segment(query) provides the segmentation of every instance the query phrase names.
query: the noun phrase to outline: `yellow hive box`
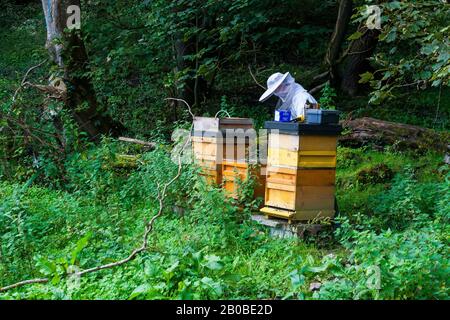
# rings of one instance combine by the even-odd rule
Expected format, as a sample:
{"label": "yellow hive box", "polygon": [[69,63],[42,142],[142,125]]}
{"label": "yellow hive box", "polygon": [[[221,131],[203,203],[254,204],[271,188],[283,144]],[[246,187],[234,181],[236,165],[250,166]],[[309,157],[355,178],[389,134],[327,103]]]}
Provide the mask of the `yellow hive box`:
{"label": "yellow hive box", "polygon": [[324,125],[292,124],[268,122],[266,126],[269,130],[269,139],[267,163],[267,173],[265,193],[265,207],[260,210],[268,216],[302,221],[335,217],[335,173],[337,140],[342,128],[337,125]]}
{"label": "yellow hive box", "polygon": [[[253,120],[246,118],[224,118],[194,117],[193,129],[191,134],[192,150],[195,163],[200,166],[202,175],[206,178],[207,183],[218,185],[222,184],[222,166],[225,156],[231,152],[227,150],[226,137],[227,130],[240,130],[244,131],[253,128]],[[230,151],[234,154],[234,150]]]}
{"label": "yellow hive box", "polygon": [[236,199],[238,195],[239,182],[246,182],[251,174],[256,180],[256,185],[254,191],[254,198],[260,197],[264,197],[265,187],[265,175],[262,174],[261,166],[255,166],[254,168],[250,168],[247,162],[241,162],[227,161],[225,160],[222,166],[222,175],[223,187],[227,195]]}

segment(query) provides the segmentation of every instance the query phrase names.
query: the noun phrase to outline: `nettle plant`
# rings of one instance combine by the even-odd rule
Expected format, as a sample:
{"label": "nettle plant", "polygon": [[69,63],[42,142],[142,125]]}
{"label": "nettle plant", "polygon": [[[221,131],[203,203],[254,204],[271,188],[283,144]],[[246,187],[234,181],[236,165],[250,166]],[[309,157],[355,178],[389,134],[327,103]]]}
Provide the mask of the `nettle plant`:
{"label": "nettle plant", "polygon": [[319,100],[319,102],[321,109],[330,110],[336,110],[335,99],[337,96],[335,89],[331,87],[329,83],[327,83],[323,89],[321,91],[321,97]]}
{"label": "nettle plant", "polygon": [[182,254],[175,256],[167,256],[159,254],[155,254],[145,259],[144,266],[145,282],[134,289],[129,298],[132,299],[165,299],[169,298],[176,299],[216,299],[222,296],[227,286],[224,280],[226,273],[224,269],[224,265],[220,257],[212,254],[205,254],[203,249],[198,251],[188,247]]}

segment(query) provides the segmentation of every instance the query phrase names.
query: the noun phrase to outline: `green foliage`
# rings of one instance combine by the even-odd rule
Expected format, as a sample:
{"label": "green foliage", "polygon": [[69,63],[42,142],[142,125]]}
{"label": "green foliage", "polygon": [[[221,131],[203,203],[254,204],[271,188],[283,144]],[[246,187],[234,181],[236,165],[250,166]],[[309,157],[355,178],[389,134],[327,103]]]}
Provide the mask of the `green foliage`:
{"label": "green foliage", "polygon": [[450,210],[448,205],[449,175],[441,183],[419,183],[408,168],[405,173],[396,177],[390,189],[370,198],[368,202],[374,210],[373,215],[361,215],[357,225],[345,216],[340,218],[340,226],[336,232],[337,237],[348,252],[348,256],[338,256],[320,263],[324,268],[321,274],[325,279],[318,291],[313,294],[313,298],[322,299],[449,299],[448,281],[450,270],[448,263],[448,222]]}
{"label": "green foliage", "polygon": [[[325,51],[324,38],[316,36],[330,34],[334,19],[323,19],[324,14],[335,4],[331,1],[323,1],[318,5],[316,1],[308,0],[283,2],[283,6],[274,6],[271,1],[240,0],[236,1],[175,1],[159,0],[148,2],[125,1],[110,3],[91,1],[84,3],[85,11],[83,32],[87,35],[86,42],[89,50],[92,70],[89,76],[94,82],[99,99],[117,119],[123,122],[128,129],[141,136],[168,137],[176,122],[184,118],[184,105],[168,106],[165,97],[183,97],[193,105],[194,113],[214,115],[222,106],[220,99],[225,95],[230,105],[237,107],[238,114],[254,116],[259,125],[268,116],[260,112],[262,107],[252,110],[256,105],[256,99],[249,99],[242,91],[247,91],[256,96],[253,83],[246,66],[273,60],[294,59],[311,60],[311,52]],[[232,87],[224,88],[224,79],[233,74]],[[245,84],[240,83],[238,78],[247,80]],[[270,66],[276,70],[282,66]],[[270,70],[264,70],[265,75]]]}
{"label": "green foliage", "polygon": [[335,89],[334,89],[327,83],[323,89],[321,91],[321,96],[319,100],[319,102],[321,109],[330,110],[336,110],[335,99],[337,95]]}
{"label": "green foliage", "polygon": [[369,205],[369,213],[350,216],[353,222],[347,217],[342,218],[341,226],[337,231],[337,236],[350,254],[349,259],[336,259],[336,269],[328,275],[329,279],[313,297],[327,299],[331,298],[354,299],[448,299],[448,276],[450,271],[446,257],[448,253],[448,205],[441,206],[448,198],[448,177],[439,183],[420,183],[411,169],[406,169],[406,173],[396,176],[390,188],[386,191],[382,191],[366,200]]}
{"label": "green foliage", "polygon": [[[449,29],[447,21],[450,11],[449,5],[438,0],[431,1],[391,1],[379,4],[382,10],[382,20],[380,40],[380,47],[372,60],[378,69],[373,73],[367,73],[361,76],[361,83],[370,82],[374,89],[369,102],[379,104],[387,99],[391,99],[405,88],[420,90],[432,87],[448,87],[450,76],[450,61],[449,57],[450,45],[447,35]],[[367,18],[366,11],[366,5],[359,7],[358,13],[355,17],[355,22],[361,22]],[[374,5],[375,1],[366,1],[366,2]]]}
{"label": "green foliage", "polygon": [[[376,234],[368,230],[360,232],[350,231],[353,240],[344,244],[351,252],[349,258],[336,261],[337,268],[329,275],[331,279],[323,284],[318,293],[313,297],[324,299],[442,299],[448,299],[448,280],[450,270],[448,264],[448,242],[445,235],[449,230],[441,225],[431,223],[424,227],[416,230],[412,229],[399,233],[394,233],[389,230]],[[341,233],[345,233],[351,226],[347,223],[343,223]]]}
{"label": "green foliage", "polygon": [[[51,278],[50,284],[31,286],[4,294],[1,298],[70,299],[108,298],[115,299],[188,299],[251,298],[318,299],[354,298],[365,299],[446,298],[448,273],[446,236],[449,214],[449,180],[430,179],[429,171],[418,163],[414,170],[397,176],[387,190],[368,185],[361,190],[342,180],[356,181],[356,172],[369,161],[375,163],[383,158],[393,170],[401,170],[402,162],[414,163],[415,159],[396,154],[387,155],[368,150],[339,149],[339,187],[357,204],[360,196],[365,211],[354,215],[353,205],[339,193],[342,220],[336,234],[343,248],[331,246],[332,255],[316,248],[316,243],[307,244],[288,239],[274,239],[248,219],[253,205],[246,201],[242,210],[219,189],[210,187],[197,177],[196,168],[185,167],[180,181],[170,188],[165,204],[165,215],[157,221],[147,252],[128,265],[80,278],[79,287],[71,285],[65,277],[74,268],[85,268],[123,258],[139,243],[144,221],[155,213],[157,181],[161,184],[175,174],[176,165],[162,148],[141,154],[134,168],[115,167],[115,154],[131,153],[135,147],[124,147],[113,141],[104,140],[101,146],[86,150],[84,156],[73,158],[66,170],[73,183],[66,192],[31,186],[32,180],[25,186],[2,182],[0,196],[4,204],[0,212],[2,253],[0,268],[3,285],[26,278],[47,276]],[[364,198],[365,189],[369,189],[369,196]],[[436,161],[428,158],[425,162],[432,164]],[[381,276],[381,287],[376,287]],[[184,210],[175,210],[176,205]]]}
{"label": "green foliage", "polygon": [[[156,211],[157,181],[160,185],[176,174],[176,165],[162,149],[142,154],[136,168],[126,175],[113,166],[115,150],[125,151],[115,142],[104,140],[100,147],[86,150],[85,156],[73,157],[67,171],[72,183],[65,192],[34,186],[27,188],[5,182],[0,186],[0,196],[4,204],[0,212],[2,255],[0,266],[1,277],[0,286],[25,278],[49,276],[52,280],[49,284],[32,286],[1,296],[5,298],[19,297],[56,299],[106,297],[127,299],[160,298],[168,299],[221,298],[280,297],[286,295],[288,274],[300,253],[305,252],[314,257],[319,255],[317,249],[291,241],[272,239],[248,218],[253,205],[248,203],[242,211],[218,189],[207,186],[202,179],[198,179],[195,168],[185,167],[179,181],[170,187],[165,202],[164,216],[158,220],[151,237],[148,251],[128,265],[93,276],[82,277],[80,287],[73,288],[65,277],[74,267],[85,268],[123,258],[139,243],[143,229],[143,221],[150,218]],[[276,277],[268,270],[278,270]],[[175,206],[181,207],[182,211],[175,211]]]}
{"label": "green foliage", "polygon": [[223,264],[220,257],[213,255],[206,255],[201,251],[194,252],[191,248],[187,247],[181,256],[173,257],[156,254],[145,260],[144,273],[149,282],[136,287],[130,295],[129,299],[165,299],[169,298],[180,299],[216,299],[222,296],[227,286],[225,279],[232,277],[223,271]]}
{"label": "green foliage", "polygon": [[375,166],[361,170],[357,174],[357,182],[363,185],[368,184],[373,184],[389,182],[393,177],[393,171],[385,164],[377,164]]}
{"label": "green foliage", "polygon": [[436,211],[437,198],[444,195],[439,191],[441,184],[432,183],[424,184],[418,184],[411,171],[405,173],[397,176],[388,192],[378,195],[370,199],[373,204],[374,212],[374,218],[372,224],[375,226],[380,225],[385,228],[388,227],[395,230],[399,230],[407,228],[412,224],[418,225],[422,222],[426,222],[435,218],[433,213]]}

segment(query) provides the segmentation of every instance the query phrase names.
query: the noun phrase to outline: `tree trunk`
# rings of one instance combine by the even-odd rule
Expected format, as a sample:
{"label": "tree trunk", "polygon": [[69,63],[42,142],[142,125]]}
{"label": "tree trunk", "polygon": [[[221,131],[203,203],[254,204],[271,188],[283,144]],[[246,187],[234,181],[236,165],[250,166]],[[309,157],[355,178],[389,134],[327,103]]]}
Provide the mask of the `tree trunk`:
{"label": "tree trunk", "polygon": [[375,29],[373,30],[369,30],[365,27],[364,27],[362,36],[351,43],[348,49],[347,55],[343,63],[340,77],[341,81],[340,84],[341,90],[350,95],[351,96],[355,96],[361,88],[361,84],[359,82],[361,73],[362,74],[372,69],[368,60],[374,52],[377,44],[380,31]]}
{"label": "tree trunk", "polygon": [[[379,30],[368,30],[363,21],[357,30],[362,33],[361,37],[355,40],[351,41],[345,52],[341,54],[341,48],[345,40],[353,9],[353,0],[340,0],[338,14],[334,31],[328,47],[325,62],[329,71],[316,78],[323,81],[327,75],[332,86],[340,89],[351,96],[355,96],[360,90],[362,86],[359,82],[361,74],[371,70],[368,58],[372,56],[378,41]],[[322,85],[318,85],[315,89],[320,89]]]}
{"label": "tree trunk", "polygon": [[[187,61],[186,63],[184,56],[187,55],[195,54],[194,48],[195,48],[194,43],[181,40],[182,35],[178,35],[174,42],[174,53],[175,57],[176,65],[174,72],[176,73],[181,71],[189,67],[191,67]],[[181,98],[187,102],[192,106],[194,103],[195,98],[194,95],[194,89],[195,83],[193,79],[188,79],[181,85],[182,89],[176,89],[177,97]]]}
{"label": "tree trunk", "polygon": [[47,30],[47,39],[46,46],[52,59],[60,68],[63,72],[63,78],[66,83],[67,91],[66,107],[72,112],[75,119],[81,130],[86,131],[92,139],[98,139],[101,134],[111,134],[115,135],[119,134],[122,129],[121,125],[117,124],[108,116],[103,115],[104,110],[101,110],[97,102],[95,92],[92,83],[86,74],[89,70],[87,53],[82,39],[80,30],[76,28],[68,29],[68,21],[72,19],[72,12],[68,13],[69,6],[74,6],[81,8],[79,0],[42,0]]}
{"label": "tree trunk", "polygon": [[353,0],[341,0],[339,4],[339,9],[334,31],[331,38],[325,58],[325,62],[329,69],[329,77],[332,85],[335,86],[338,78],[336,67],[339,59],[342,45],[345,40],[345,38],[350,20],[352,15],[353,5]]}
{"label": "tree trunk", "polygon": [[372,118],[365,117],[348,121],[342,123],[344,128],[347,133],[340,138],[340,144],[347,146],[358,147],[369,144],[381,148],[388,146],[393,146],[398,150],[415,150],[424,151],[433,150],[443,152],[447,150],[450,137],[449,133],[439,133],[429,129],[417,126],[385,121]]}

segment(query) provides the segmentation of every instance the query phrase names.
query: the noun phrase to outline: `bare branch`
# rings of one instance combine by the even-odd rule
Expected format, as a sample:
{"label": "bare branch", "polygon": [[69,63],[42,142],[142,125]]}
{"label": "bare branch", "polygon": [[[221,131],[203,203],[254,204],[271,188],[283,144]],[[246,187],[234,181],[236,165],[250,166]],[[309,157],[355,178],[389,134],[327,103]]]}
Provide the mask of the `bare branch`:
{"label": "bare branch", "polygon": [[119,141],[133,143],[138,144],[152,148],[154,148],[156,147],[156,143],[152,142],[148,142],[141,140],[125,137],[119,137],[118,139]]}
{"label": "bare branch", "polygon": [[248,65],[248,69],[250,73],[251,76],[256,84],[263,89],[266,90],[266,87],[265,87],[259,83],[254,75],[253,75],[250,65]]}
{"label": "bare branch", "polygon": [[26,83],[26,80],[29,74],[34,70],[41,66],[46,62],[47,62],[47,59],[44,60],[38,64],[28,69],[28,70],[25,74],[20,84],[20,85],[15,92],[12,98],[12,102],[14,103],[20,90],[21,90]]}
{"label": "bare branch", "polygon": [[318,81],[323,79],[327,77],[329,74],[330,73],[329,70],[326,71],[318,75],[313,78],[313,81]]}
{"label": "bare branch", "polygon": [[0,292],[6,291],[26,285],[31,284],[41,283],[45,283],[49,281],[49,279],[47,278],[36,278],[38,279],[34,279],[22,281],[11,285],[0,288]]}
{"label": "bare branch", "polygon": [[312,95],[318,92],[324,88],[328,82],[326,82],[322,84],[317,86],[310,90],[309,91],[310,94]]}
{"label": "bare branch", "polygon": [[188,110],[193,120],[195,117],[195,116],[192,112],[191,107],[185,100],[176,98],[167,98],[164,100],[172,100],[182,102],[188,107]]}

